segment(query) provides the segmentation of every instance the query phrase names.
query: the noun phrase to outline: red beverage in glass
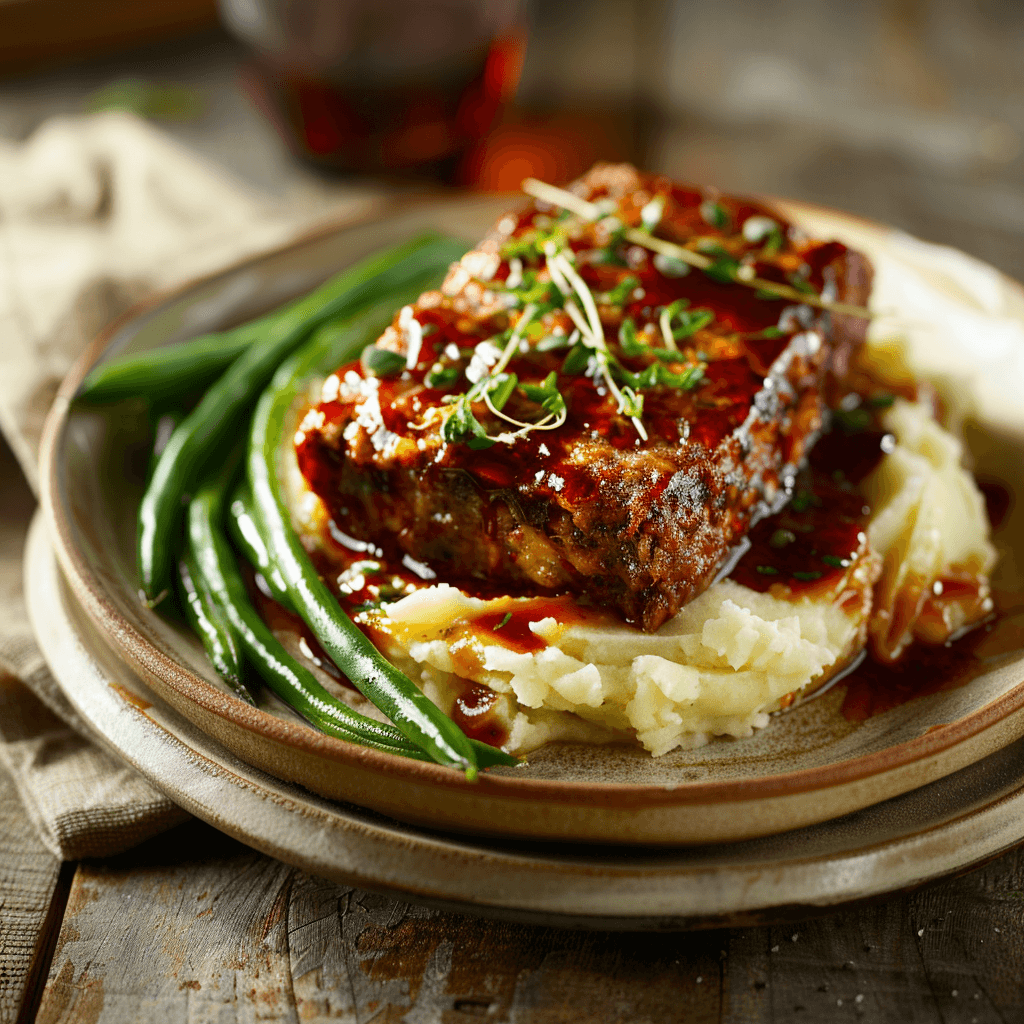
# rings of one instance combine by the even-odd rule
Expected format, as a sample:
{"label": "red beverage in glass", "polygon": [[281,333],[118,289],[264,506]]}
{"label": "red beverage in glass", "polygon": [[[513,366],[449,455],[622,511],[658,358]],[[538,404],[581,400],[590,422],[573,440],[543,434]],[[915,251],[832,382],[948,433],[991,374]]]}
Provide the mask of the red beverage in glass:
{"label": "red beverage in glass", "polygon": [[520,7],[512,0],[242,0],[220,0],[225,23],[259,52],[265,88],[272,110],[299,155],[329,168],[366,173],[415,171],[454,180],[464,156],[495,125],[503,106],[515,93],[525,44],[517,23]]}

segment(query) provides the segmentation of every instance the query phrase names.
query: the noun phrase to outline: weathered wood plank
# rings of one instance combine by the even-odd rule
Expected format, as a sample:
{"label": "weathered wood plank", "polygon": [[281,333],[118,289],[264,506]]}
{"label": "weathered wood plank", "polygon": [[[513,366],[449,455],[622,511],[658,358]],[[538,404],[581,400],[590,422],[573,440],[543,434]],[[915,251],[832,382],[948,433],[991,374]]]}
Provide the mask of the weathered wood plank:
{"label": "weathered wood plank", "polygon": [[39,1021],[194,1021],[248,1019],[296,1022],[287,963],[285,921],[294,870],[228,840],[209,828],[184,828],[155,839],[140,852],[109,861],[81,864],[76,874],[39,1013]]}
{"label": "weathered wood plank", "polygon": [[1024,1020],[1024,856],[1017,850],[979,870],[905,896],[789,926],[731,932],[724,1019],[783,1024],[800,1021],[874,1021],[898,1024],[969,1022],[976,1024]]}
{"label": "weathered wood plank", "polygon": [[1024,981],[1021,977],[1024,860],[1013,853],[985,869],[916,894],[782,928],[753,928],[679,934],[629,935],[523,926],[434,911],[317,879],[248,850],[197,822],[152,842],[136,854],[78,868],[38,1020],[48,1022],[212,1021],[247,1020],[397,1024],[470,1024],[473,1020],[527,1024],[731,1021],[754,1024],[798,1021],[963,1022],[1017,1021],[1024,1017]]}
{"label": "weathered wood plank", "polygon": [[0,1022],[6,1024],[16,1019],[26,994],[26,986],[45,947],[47,917],[59,875],[60,863],[42,844],[29,823],[13,785],[5,770],[0,769]]}

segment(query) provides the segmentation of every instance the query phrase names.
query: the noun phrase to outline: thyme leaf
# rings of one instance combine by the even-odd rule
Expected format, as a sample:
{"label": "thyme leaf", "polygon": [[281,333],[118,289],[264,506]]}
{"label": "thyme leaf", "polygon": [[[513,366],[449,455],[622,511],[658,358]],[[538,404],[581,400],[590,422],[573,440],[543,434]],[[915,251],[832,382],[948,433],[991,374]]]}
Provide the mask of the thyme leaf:
{"label": "thyme leaf", "polygon": [[640,279],[633,275],[627,275],[608,292],[604,295],[603,300],[606,304],[611,305],[621,306],[625,304],[633,292],[641,284]]}
{"label": "thyme leaf", "polygon": [[508,261],[516,257],[526,263],[543,263],[546,246],[553,243],[559,248],[564,244],[566,236],[564,227],[556,224],[550,229],[530,228],[519,236],[509,239],[502,247],[500,253],[502,259]]}
{"label": "thyme leaf", "polygon": [[860,433],[870,428],[873,418],[871,412],[866,408],[859,406],[848,410],[840,408],[835,409],[832,414],[836,426],[845,433]]}
{"label": "thyme leaf", "polygon": [[785,547],[789,544],[795,542],[797,536],[790,530],[781,528],[774,531],[769,541],[769,546],[775,549],[781,549]]}
{"label": "thyme leaf", "polygon": [[445,366],[440,363],[434,363],[424,378],[424,383],[427,387],[440,390],[453,386],[461,375],[461,370],[453,366]]}
{"label": "thyme leaf", "polygon": [[548,414],[556,417],[566,412],[566,406],[564,398],[557,388],[557,375],[555,371],[551,372],[540,385],[524,383],[519,386],[527,398],[540,404],[543,411]]}
{"label": "thyme leaf", "polygon": [[487,395],[490,400],[490,404],[500,411],[505,405],[518,385],[517,374],[501,373],[489,378],[483,386],[483,394]]}
{"label": "thyme leaf", "polygon": [[562,368],[563,373],[569,375],[573,375],[582,373],[586,370],[590,360],[591,350],[581,342],[577,342],[570,351],[563,363]]}
{"label": "thyme leaf", "polygon": [[727,254],[719,254],[714,259],[710,266],[706,267],[703,272],[709,277],[717,282],[724,284],[732,283],[736,278],[740,265],[739,261]]}
{"label": "thyme leaf", "polygon": [[885,409],[890,407],[894,404],[896,397],[894,394],[882,392],[869,397],[866,404],[870,407],[876,409]]}
{"label": "thyme leaf", "polygon": [[681,373],[675,373],[668,370],[666,366],[656,361],[637,374],[622,369],[623,377],[633,387],[639,390],[647,390],[660,385],[670,386],[683,390],[693,390],[703,382],[704,376],[704,368],[699,365],[689,366]]}
{"label": "thyme leaf", "polygon": [[844,559],[838,556],[832,555],[821,556],[821,561],[830,566],[836,568],[844,568],[849,566],[849,559]]}
{"label": "thyme leaf", "polygon": [[640,357],[651,351],[648,345],[639,339],[634,321],[630,318],[625,318],[620,327],[618,338],[620,347],[625,355],[630,358]]}
{"label": "thyme leaf", "polygon": [[707,200],[700,204],[700,213],[705,222],[711,226],[723,231],[729,231],[732,222],[730,214],[719,202],[712,200]]}
{"label": "thyme leaf", "polygon": [[365,370],[374,376],[379,377],[395,376],[406,367],[406,356],[393,351],[375,346],[371,346],[363,351],[362,362]]}
{"label": "thyme leaf", "polygon": [[806,278],[798,273],[795,272],[788,275],[787,279],[790,285],[797,290],[805,294],[818,296],[815,289]]}
{"label": "thyme leaf", "polygon": [[798,513],[802,513],[807,511],[813,507],[820,507],[822,502],[812,491],[801,489],[794,494],[791,500],[791,508]]}
{"label": "thyme leaf", "polygon": [[710,309],[700,309],[683,311],[678,314],[675,319],[678,326],[673,327],[672,333],[674,338],[678,340],[688,337],[709,324],[715,319],[714,314]]}
{"label": "thyme leaf", "polygon": [[620,412],[624,415],[639,420],[643,417],[643,413],[644,401],[643,396],[637,394],[628,386],[621,389],[621,401]]}
{"label": "thyme leaf", "polygon": [[451,412],[441,425],[441,436],[446,442],[454,444],[463,443],[475,451],[490,448],[495,442],[486,432],[473,413],[468,395],[463,395],[458,397]]}

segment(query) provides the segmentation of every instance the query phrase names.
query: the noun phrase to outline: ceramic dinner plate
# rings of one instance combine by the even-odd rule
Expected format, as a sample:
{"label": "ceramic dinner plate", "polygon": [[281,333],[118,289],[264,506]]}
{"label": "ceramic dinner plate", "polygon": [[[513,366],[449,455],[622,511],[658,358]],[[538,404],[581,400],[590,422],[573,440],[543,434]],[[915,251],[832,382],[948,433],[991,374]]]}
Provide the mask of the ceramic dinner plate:
{"label": "ceramic dinner plate", "polygon": [[594,845],[567,840],[556,844],[452,835],[400,823],[352,805],[330,801],[258,769],[223,746],[154,693],[102,637],[74,597],[56,565],[44,522],[38,516],[30,533],[25,562],[26,592],[32,622],[46,659],[68,697],[104,743],[188,811],[256,848],[322,877],[454,909],[556,926],[647,930],[729,926],[804,918],[840,905],[912,887],[994,857],[1024,839],[1024,738],[943,779],[840,819],[778,835],[743,842],[674,848]]}
{"label": "ceramic dinner plate", "polygon": [[[269,697],[252,708],[220,687],[195,638],[138,601],[134,557],[134,522],[151,437],[142,409],[130,403],[97,411],[74,408],[68,403],[88,369],[100,360],[146,350],[245,320],[315,285],[352,262],[432,226],[474,240],[484,232],[506,201],[474,199],[430,202],[314,236],[196,283],[136,311],[97,340],[66,380],[49,419],[43,442],[43,504],[58,561],[97,638],[166,705],[247,764],[332,800],[343,801],[422,826],[524,840],[674,845],[744,840],[824,822],[914,790],[1001,751],[1024,734],[1024,659],[1015,652],[1012,614],[982,641],[966,677],[938,662],[919,683],[921,694],[866,718],[849,715],[847,688],[867,685],[857,672],[825,694],[791,709],[749,739],[721,741],[654,759],[629,747],[550,745],[519,767],[494,769],[472,784],[450,770],[346,744],[318,733]],[[1011,607],[1020,588],[1011,570],[1024,562],[1024,530],[1011,495],[1024,492],[1015,424],[995,415],[971,431],[978,469],[1000,481],[1011,501],[996,538],[1002,557],[996,581]],[[982,313],[1024,323],[1024,297],[1016,286],[986,268],[986,292],[975,262],[939,264],[936,250],[920,248],[921,273],[957,302],[986,306]],[[848,238],[879,261],[902,242],[894,231],[833,212],[788,203],[786,213],[818,234]]]}

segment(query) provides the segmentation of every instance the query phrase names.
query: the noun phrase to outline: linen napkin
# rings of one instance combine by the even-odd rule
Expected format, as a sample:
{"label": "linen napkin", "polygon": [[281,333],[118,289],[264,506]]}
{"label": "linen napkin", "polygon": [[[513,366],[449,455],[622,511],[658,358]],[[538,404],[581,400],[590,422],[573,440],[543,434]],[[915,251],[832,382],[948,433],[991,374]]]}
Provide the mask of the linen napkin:
{"label": "linen napkin", "polygon": [[299,200],[273,202],[130,114],[108,113],[49,120],[24,144],[0,140],[0,428],[10,448],[0,453],[0,763],[8,770],[44,843],[63,860],[121,852],[188,816],[138,774],[99,747],[48,670],[28,624],[22,592],[21,556],[37,484],[37,452],[43,421],[63,375],[98,330],[147,294],[205,274],[246,256],[281,244],[325,215],[340,220],[379,205],[380,199],[368,190],[309,186]]}

